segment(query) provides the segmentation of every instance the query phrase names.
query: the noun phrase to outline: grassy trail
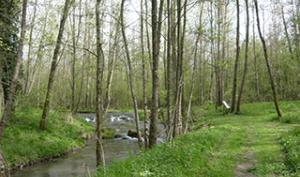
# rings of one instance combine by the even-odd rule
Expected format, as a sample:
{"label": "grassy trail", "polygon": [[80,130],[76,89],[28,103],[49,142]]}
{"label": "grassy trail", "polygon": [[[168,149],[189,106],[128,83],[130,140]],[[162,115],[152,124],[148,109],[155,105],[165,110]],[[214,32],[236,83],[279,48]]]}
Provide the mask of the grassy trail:
{"label": "grassy trail", "polygon": [[272,114],[250,112],[246,114],[236,115],[226,115],[226,116],[214,114],[203,122],[207,121],[216,128],[224,127],[228,127],[232,130],[229,136],[225,137],[221,146],[212,153],[212,159],[210,162],[211,166],[206,175],[209,176],[216,176],[222,172],[224,176],[243,176],[247,177],[254,176],[281,176],[288,171],[284,163],[285,161],[285,155],[282,149],[282,145],[280,143],[280,138],[288,132],[300,126],[299,124],[289,124],[281,123],[273,119],[276,117]]}
{"label": "grassy trail", "polygon": [[221,112],[214,110],[211,106],[194,109],[195,124],[194,131],[176,139],[174,142],[161,145],[136,157],[132,157],[124,161],[114,163],[106,169],[105,174],[103,169],[99,169],[98,176],[113,177],[113,176],[156,177],[251,177],[272,177],[276,176],[297,177],[299,174],[300,161],[299,156],[300,151],[299,147],[300,143],[300,115],[299,110],[300,102],[284,102],[281,106],[285,113],[282,123],[276,120],[276,114],[271,103],[265,103],[247,104],[242,107],[243,113],[238,115],[233,114],[225,115]]}

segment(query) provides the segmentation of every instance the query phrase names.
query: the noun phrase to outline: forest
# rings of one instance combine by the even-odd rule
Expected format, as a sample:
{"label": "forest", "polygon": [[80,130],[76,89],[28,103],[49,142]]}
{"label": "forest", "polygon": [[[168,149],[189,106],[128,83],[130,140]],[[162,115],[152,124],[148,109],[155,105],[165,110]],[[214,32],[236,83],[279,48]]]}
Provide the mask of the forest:
{"label": "forest", "polygon": [[300,0],[0,0],[0,177],[135,177],[242,177],[269,176],[300,177]]}

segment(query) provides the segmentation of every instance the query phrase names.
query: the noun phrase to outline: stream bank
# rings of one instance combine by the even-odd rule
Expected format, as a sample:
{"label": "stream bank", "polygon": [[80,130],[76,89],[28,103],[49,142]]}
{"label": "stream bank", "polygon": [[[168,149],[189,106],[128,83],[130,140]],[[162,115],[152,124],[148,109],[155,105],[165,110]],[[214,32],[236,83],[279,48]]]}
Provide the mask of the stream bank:
{"label": "stream bank", "polygon": [[75,151],[85,146],[85,141],[82,137],[83,134],[90,135],[94,133],[94,127],[83,120],[72,117],[69,112],[51,111],[49,112],[48,127],[44,132],[39,129],[39,122],[42,114],[42,110],[38,108],[24,107],[22,108],[17,108],[5,131],[1,144],[1,149],[5,158],[8,169],[14,170],[26,167],[38,163],[44,162],[64,155],[68,152]]}
{"label": "stream bank", "polygon": [[[23,170],[19,170],[12,174],[12,177],[64,177],[85,176],[89,174],[95,173],[96,167],[95,142],[96,141],[92,140],[87,143],[85,147],[74,153],[70,153],[65,156],[38,164],[31,167],[25,168]],[[116,138],[110,139],[103,139],[103,143],[104,147],[106,163],[109,164],[115,161],[119,161],[126,158],[130,156],[134,156],[140,152],[136,137],[128,136],[128,133],[135,130],[135,122],[132,113],[109,112],[107,113],[103,128],[106,130],[113,130]],[[83,121],[84,125],[87,123],[92,126],[95,122],[95,113],[80,113],[77,121]],[[159,127],[160,133],[163,134],[163,127],[160,123]],[[141,122],[141,128],[144,123]],[[159,139],[162,141],[163,137]]]}

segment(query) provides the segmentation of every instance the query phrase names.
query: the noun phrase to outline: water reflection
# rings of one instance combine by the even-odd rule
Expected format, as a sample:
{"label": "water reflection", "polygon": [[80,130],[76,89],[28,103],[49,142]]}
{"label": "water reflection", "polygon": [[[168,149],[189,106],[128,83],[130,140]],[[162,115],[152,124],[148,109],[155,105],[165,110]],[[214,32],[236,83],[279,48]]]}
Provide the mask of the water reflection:
{"label": "water reflection", "polygon": [[[92,173],[95,172],[96,161],[95,152],[95,143],[91,142],[86,148],[77,153],[71,154],[65,157],[52,162],[48,162],[36,165],[34,167],[26,168],[23,170],[18,171],[11,176],[13,177],[72,177],[76,176],[81,177],[88,177],[88,173]],[[127,157],[131,154],[135,154],[138,153],[138,144],[136,143],[124,140],[104,140],[105,159],[108,164],[115,160],[123,159]]]}

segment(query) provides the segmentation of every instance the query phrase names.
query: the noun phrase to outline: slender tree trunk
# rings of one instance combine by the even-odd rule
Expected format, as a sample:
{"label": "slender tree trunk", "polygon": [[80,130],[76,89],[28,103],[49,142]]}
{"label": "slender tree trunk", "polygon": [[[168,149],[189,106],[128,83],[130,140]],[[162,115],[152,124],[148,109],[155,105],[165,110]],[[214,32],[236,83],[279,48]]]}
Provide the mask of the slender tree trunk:
{"label": "slender tree trunk", "polygon": [[[175,97],[174,114],[174,118],[173,123],[174,121],[173,138],[174,138],[178,135],[182,134],[183,127],[183,123],[182,114],[183,113],[182,109],[182,105],[183,85],[183,68],[182,70],[183,56],[184,37],[185,19],[183,26],[182,23],[181,16],[182,12],[181,7],[181,0],[177,0],[177,42],[176,71],[176,84]],[[184,3],[184,19],[186,15],[185,10],[186,12],[186,0]]]}
{"label": "slender tree trunk", "polygon": [[248,56],[249,40],[249,9],[248,0],[245,0],[246,8],[246,39],[245,50],[244,69],[241,84],[240,88],[237,102],[236,113],[238,113],[240,112],[240,108],[242,96],[244,88],[246,78],[248,67]]}
{"label": "slender tree trunk", "polygon": [[97,0],[96,5],[95,14],[96,12],[96,26],[97,46],[97,63],[96,90],[96,163],[97,167],[102,166],[106,167],[105,166],[105,160],[104,151],[102,143],[102,135],[101,130],[103,122],[103,119],[102,121],[104,111],[103,108],[103,103],[102,96],[103,90],[102,92],[103,87],[102,87],[104,71],[104,55],[102,47],[101,32],[101,25],[100,12],[101,0]]}
{"label": "slender tree trunk", "polygon": [[213,16],[214,18],[213,11],[213,1],[210,1],[210,8],[209,12],[210,16],[210,21],[209,19],[210,23],[210,61],[211,67],[210,76],[209,91],[208,96],[209,94],[209,98],[212,102],[213,100],[213,86],[214,70],[214,52],[213,54],[214,48],[214,37],[213,20]]}
{"label": "slender tree trunk", "polygon": [[75,13],[76,7],[74,4],[73,10],[72,27],[72,54],[71,71],[71,108],[72,114],[74,114],[75,106],[75,96],[76,78],[75,74],[76,60],[76,51],[77,53],[76,46],[76,37],[75,32],[76,28]]}
{"label": "slender tree trunk", "polygon": [[294,58],[294,56],[291,42],[288,31],[287,23],[285,18],[283,5],[281,5],[281,14],[284,27],[285,34],[286,40],[287,38],[288,48],[289,52],[292,59]]}
{"label": "slender tree trunk", "polygon": [[160,0],[159,15],[159,17],[157,17],[157,0],[151,0],[152,4],[151,12],[152,22],[152,102],[150,120],[150,128],[149,143],[149,147],[151,148],[156,144],[157,138],[157,123],[158,119],[159,99],[159,75],[158,71],[159,65],[159,58],[160,40],[160,36],[161,24],[163,5],[164,0]]}
{"label": "slender tree trunk", "polygon": [[177,35],[176,37],[177,43],[176,68],[176,83],[175,98],[173,124],[174,124],[173,133],[173,138],[174,138],[181,133],[182,124],[181,119],[181,111],[180,107],[181,103],[180,101],[182,81],[181,83],[181,51],[182,51],[180,47],[181,47],[181,0],[177,0],[177,10],[176,8],[177,14],[177,20],[176,24],[177,26],[176,31]]}
{"label": "slender tree trunk", "polygon": [[[77,81],[76,74],[76,69],[77,53],[77,49],[79,38],[79,36],[81,32],[81,17],[82,19],[81,10],[81,0],[79,2],[79,14],[78,21],[77,34],[76,31],[76,6],[73,7],[72,29],[72,57],[71,78],[71,87],[72,95],[71,104],[71,108],[72,114],[75,114],[77,110],[76,98],[75,93],[76,95],[76,79]],[[79,91],[78,102],[80,102],[80,93],[82,88],[81,87]]]}
{"label": "slender tree trunk", "polygon": [[237,16],[236,15],[237,20],[236,35],[236,56],[234,65],[233,78],[232,98],[231,103],[231,112],[233,113],[235,111],[236,105],[236,100],[237,82],[237,78],[238,66],[240,54],[240,13],[239,0],[236,0]]}
{"label": "slender tree trunk", "polygon": [[[184,132],[187,132],[189,128],[189,123],[192,122],[192,115],[191,117],[192,111],[192,101],[195,84],[195,79],[197,66],[197,62],[198,56],[197,58],[198,48],[198,44],[200,40],[202,33],[203,32],[199,31],[198,32],[195,43],[193,61],[193,67],[191,81],[191,85],[189,99],[188,103],[187,116],[187,121],[185,125]],[[200,10],[199,25],[198,29],[201,30],[202,28],[202,23],[203,7],[203,3],[201,3],[200,6]],[[202,47],[201,45],[200,49],[201,51],[201,47]],[[200,58],[202,57],[200,54]],[[201,41],[200,46],[202,43]]]}
{"label": "slender tree trunk", "polygon": [[274,79],[270,62],[268,56],[268,54],[265,40],[261,31],[259,15],[258,5],[257,0],[254,0],[256,13],[257,21],[257,26],[259,34],[262,44],[263,48],[264,56],[266,63],[268,71],[270,82],[272,90],[273,95],[273,99],[276,111],[279,118],[281,119],[282,115],[279,105],[278,99],[277,97],[277,93],[276,86],[274,80]]}
{"label": "slender tree trunk", "polygon": [[[179,98],[180,96],[178,107],[178,131],[179,135],[183,133],[185,125],[187,124],[187,116],[184,116],[185,112],[184,99],[184,89],[185,87],[184,82],[183,63],[184,50],[185,34],[186,29],[187,11],[187,0],[184,0],[183,5],[183,18],[182,29],[181,27],[179,22],[178,24],[178,28],[181,28],[178,32],[179,33],[181,32],[180,36],[178,33],[178,40],[180,40],[181,41],[177,44],[179,45],[178,52],[179,73],[180,86],[179,93],[180,91]],[[181,17],[181,10],[180,13],[178,9],[178,22],[181,21],[180,15]],[[178,2],[180,1],[182,0],[178,0]],[[177,4],[181,4],[181,1],[180,3]],[[182,5],[178,6],[181,7],[181,6]]]}
{"label": "slender tree trunk", "polygon": [[[47,26],[48,18],[48,11],[46,11],[45,14],[42,30],[37,52],[36,53],[36,60],[35,60],[32,68],[31,71],[28,82],[28,93],[30,93],[33,87],[36,77],[36,73],[38,73],[40,66],[42,62],[43,54],[43,48],[45,40],[45,35]],[[38,102],[39,104],[41,103],[39,102]]]}
{"label": "slender tree trunk", "polygon": [[222,50],[222,58],[221,56],[222,62],[222,68],[220,69],[221,75],[222,81],[221,79],[222,97],[222,101],[223,101],[225,93],[225,85],[227,85],[225,77],[227,71],[225,67],[224,69],[224,64],[226,63],[226,59],[227,55],[226,48],[229,48],[229,46],[226,46],[228,31],[229,25],[227,24],[228,12],[229,0],[224,0],[224,14],[222,15],[223,17],[223,33]]}
{"label": "slender tree trunk", "polygon": [[172,10],[171,6],[172,1],[171,0],[167,0],[167,74],[166,78],[167,78],[166,82],[167,90],[166,102],[167,112],[167,133],[168,139],[170,138],[171,124],[171,84],[171,59],[172,41],[172,24],[171,26],[172,20]]}
{"label": "slender tree trunk", "polygon": [[[115,62],[118,53],[116,49],[119,41],[120,23],[118,22],[116,22],[115,26],[115,30],[114,34],[113,43],[110,50],[109,58],[108,71],[106,85],[106,89],[104,101],[104,113],[106,113],[109,107],[111,100],[111,89],[113,77],[114,76]],[[112,31],[111,33],[113,33]]]}
{"label": "slender tree trunk", "polygon": [[197,65],[197,57],[198,47],[198,43],[200,38],[200,34],[197,34],[197,36],[195,44],[194,52],[193,65],[191,81],[191,86],[189,94],[188,108],[187,111],[187,120],[185,124],[184,131],[185,132],[187,132],[189,127],[189,122],[191,122],[192,116],[191,118],[192,109],[191,111],[192,107],[192,103],[193,95],[195,84],[195,77]]}
{"label": "slender tree trunk", "polygon": [[[86,77],[87,75],[86,82],[86,86],[85,91],[86,89],[85,96],[85,108],[91,108],[91,104],[90,97],[91,99],[90,88],[90,73],[91,73],[89,69],[87,69],[86,72]],[[90,49],[91,33],[89,22],[88,20],[90,16],[89,17],[88,2],[89,4],[88,0],[85,3],[85,9],[86,19],[85,26],[87,33],[87,42],[85,43],[87,46],[88,51]],[[86,64],[87,68],[89,68],[91,67],[90,52],[88,52],[86,60]]]}
{"label": "slender tree trunk", "polygon": [[260,100],[260,96],[259,81],[259,77],[257,63],[257,58],[256,47],[256,43],[255,26],[255,9],[253,6],[253,50],[254,64],[255,80],[255,87],[256,97],[259,101]]}
{"label": "slender tree trunk", "polygon": [[222,105],[223,95],[222,96],[223,91],[222,90],[222,86],[221,81],[222,83],[221,66],[221,29],[221,25],[222,21],[221,16],[222,12],[222,2],[219,1],[217,5],[217,20],[218,18],[217,25],[217,55],[215,65],[215,75],[216,83],[215,87],[216,97],[215,102],[216,108]]}
{"label": "slender tree trunk", "polygon": [[56,45],[55,47],[53,56],[51,66],[48,83],[45,101],[44,104],[43,112],[41,121],[40,122],[40,127],[43,131],[44,130],[47,128],[47,122],[50,105],[50,102],[54,80],[57,64],[60,50],[63,36],[64,28],[67,18],[68,14],[71,4],[72,1],[70,0],[66,0],[65,3],[63,11],[63,14],[60,23],[59,32],[57,38]]}
{"label": "slender tree trunk", "polygon": [[[177,92],[177,82],[178,84],[177,77],[177,66],[178,62],[177,55],[177,44],[176,31],[177,27],[176,18],[176,1],[171,0],[170,5],[170,29],[171,27],[170,34],[170,42],[171,46],[170,47],[171,52],[170,59],[171,57],[170,66],[170,76],[172,81],[173,81],[170,85],[170,90],[169,94],[171,98],[171,94],[172,95],[174,99],[174,104],[175,106],[177,102],[176,98],[177,98],[176,90]],[[175,119],[175,113],[177,110],[174,105],[172,110],[171,107],[172,101],[170,97],[170,102],[169,101],[170,107],[170,117],[168,135],[168,140],[171,140],[173,137],[174,131],[177,125],[174,119]]]}
{"label": "slender tree trunk", "polygon": [[37,0],[35,0],[34,5],[33,14],[31,22],[29,35],[28,50],[26,68],[26,73],[25,80],[24,93],[25,95],[28,94],[29,87],[30,73],[30,67],[32,60],[31,56],[32,46],[32,42],[33,32],[35,24],[36,15],[37,7]]}
{"label": "slender tree trunk", "polygon": [[148,21],[148,17],[149,13],[148,12],[148,0],[145,0],[145,18],[146,26],[145,24],[146,35],[147,47],[149,62],[150,68],[152,71],[152,62],[151,64],[152,54],[150,40],[150,35]]}
{"label": "slender tree trunk", "polygon": [[[22,63],[23,51],[24,42],[26,30],[26,25],[27,5],[27,0],[23,0],[22,4],[22,8],[21,29],[20,36],[19,38],[17,52],[17,56],[15,68],[13,68],[14,72],[11,82],[10,88],[9,89],[8,98],[5,102],[4,110],[3,114],[1,118],[0,127],[0,141],[2,140],[5,128],[11,116],[14,103],[14,98],[16,94],[16,89],[19,77],[20,68]],[[1,151],[0,152],[0,166],[5,168],[4,170],[6,171],[6,163]],[[0,176],[9,176],[8,171],[3,174],[0,173]]]}
{"label": "slender tree trunk", "polygon": [[133,72],[129,50],[126,36],[125,32],[124,19],[123,13],[125,0],[122,0],[121,5],[121,16],[120,14],[121,22],[122,34],[125,48],[126,58],[127,58],[128,72],[129,85],[132,99],[132,102],[134,110],[134,114],[135,118],[136,128],[138,139],[138,140],[141,144],[142,141],[140,133],[139,122],[138,107],[137,103],[136,94],[134,89]]}
{"label": "slender tree trunk", "polygon": [[149,134],[147,126],[148,124],[148,114],[147,101],[146,86],[147,82],[146,73],[146,62],[145,57],[144,40],[144,15],[143,0],[141,0],[141,5],[140,10],[141,8],[140,23],[140,33],[141,38],[140,38],[142,57],[142,82],[143,96],[143,100],[144,118],[144,144],[145,148],[148,148],[148,134]]}

